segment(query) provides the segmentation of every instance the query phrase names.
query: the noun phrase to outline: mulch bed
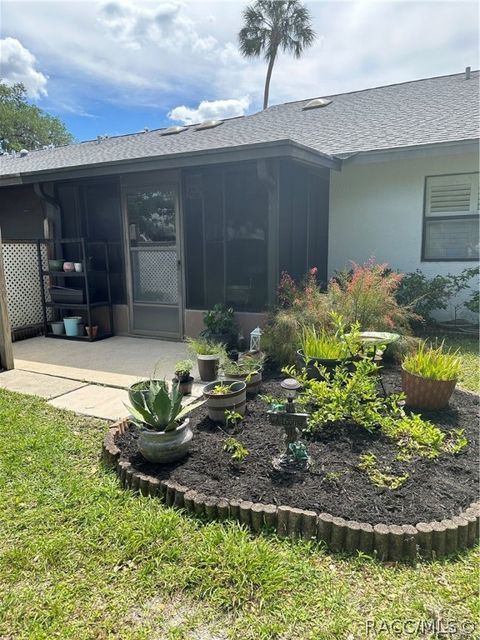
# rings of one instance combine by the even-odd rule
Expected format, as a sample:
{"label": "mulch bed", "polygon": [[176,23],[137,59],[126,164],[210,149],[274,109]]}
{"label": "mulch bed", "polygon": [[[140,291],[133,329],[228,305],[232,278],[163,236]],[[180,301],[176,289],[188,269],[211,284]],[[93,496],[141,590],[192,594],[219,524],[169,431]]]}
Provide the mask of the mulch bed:
{"label": "mulch bed", "polygon": [[[222,449],[226,435],[208,418],[206,409],[202,407],[189,414],[194,436],[190,453],[183,461],[170,465],[153,465],[145,461],[136,448],[137,430],[133,425],[123,435],[117,435],[115,441],[121,452],[121,459],[128,460],[138,471],[162,479],[168,479],[207,495],[296,507],[373,524],[414,524],[420,521],[441,520],[458,514],[477,498],[479,458],[478,412],[479,396],[456,390],[448,411],[426,412],[422,415],[446,432],[454,427],[464,429],[469,443],[465,451],[458,455],[444,454],[437,460],[417,459],[404,463],[393,460],[399,450],[391,440],[380,433],[371,434],[360,428],[349,424],[327,429],[307,443],[313,464],[309,471],[292,474],[274,471],[271,459],[283,451],[282,428],[269,424],[265,403],[258,399],[247,402],[247,416],[233,435],[251,452],[242,463],[233,463],[229,454]],[[376,455],[379,469],[383,471],[388,466],[393,474],[409,473],[409,480],[398,490],[376,488],[357,467],[359,455],[370,451]],[[383,378],[387,392],[401,391],[398,369],[384,369]],[[262,393],[280,396],[279,379],[271,379],[263,383]]]}

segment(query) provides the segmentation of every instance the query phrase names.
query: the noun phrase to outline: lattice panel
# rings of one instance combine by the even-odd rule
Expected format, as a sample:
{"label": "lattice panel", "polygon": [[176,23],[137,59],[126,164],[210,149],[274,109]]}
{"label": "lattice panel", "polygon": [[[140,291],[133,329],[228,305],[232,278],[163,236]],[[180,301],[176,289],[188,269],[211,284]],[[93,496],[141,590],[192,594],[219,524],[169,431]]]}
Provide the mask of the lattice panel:
{"label": "lattice panel", "polygon": [[[31,325],[43,323],[43,317],[41,291],[38,267],[37,245],[35,243],[21,242],[10,243],[6,241],[3,245],[3,251],[5,275],[9,316],[12,329],[17,329]],[[42,268],[46,270],[48,264],[46,246],[41,245],[42,264]]]}
{"label": "lattice panel", "polygon": [[136,249],[132,254],[134,300],[138,302],[156,302],[168,304],[178,304],[177,257],[176,248],[160,250],[148,250]]}

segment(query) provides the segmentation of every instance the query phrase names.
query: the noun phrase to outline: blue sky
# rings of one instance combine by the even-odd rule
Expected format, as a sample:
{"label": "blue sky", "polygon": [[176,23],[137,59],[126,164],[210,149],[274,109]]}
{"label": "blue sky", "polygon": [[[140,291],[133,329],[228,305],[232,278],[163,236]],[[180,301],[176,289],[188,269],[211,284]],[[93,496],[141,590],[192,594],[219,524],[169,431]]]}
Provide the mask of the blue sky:
{"label": "blue sky", "polygon": [[[241,25],[241,12],[246,3],[234,0],[204,1],[157,0],[153,2],[135,2],[128,0],[108,0],[104,2],[65,0],[3,0],[1,7],[1,76],[8,82],[22,81],[27,87],[30,99],[44,109],[62,119],[78,140],[90,139],[103,134],[113,135],[182,123],[196,122],[212,117],[228,117],[256,111],[261,107],[265,69],[263,60],[247,61],[238,54],[236,36]],[[407,0],[387,1],[322,1],[305,2],[311,11],[318,39],[300,61],[281,55],[275,66],[271,88],[271,104],[432,76],[460,72],[468,65],[478,69],[478,3],[459,0],[420,2]]]}

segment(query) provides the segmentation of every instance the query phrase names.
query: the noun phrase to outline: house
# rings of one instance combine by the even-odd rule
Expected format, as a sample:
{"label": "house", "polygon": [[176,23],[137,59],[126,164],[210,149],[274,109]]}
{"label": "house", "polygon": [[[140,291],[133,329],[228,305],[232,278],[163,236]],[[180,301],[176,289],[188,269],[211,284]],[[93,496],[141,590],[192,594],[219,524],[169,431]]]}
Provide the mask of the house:
{"label": "house", "polygon": [[87,242],[105,239],[109,243],[116,332],[178,338],[198,332],[202,325],[202,311],[221,301],[234,306],[245,332],[255,326],[268,305],[274,301],[279,274],[284,270],[298,278],[315,264],[321,281],[353,260],[361,262],[372,256],[406,272],[421,268],[427,275],[457,273],[478,260],[479,102],[479,71],[461,73],[276,105],[253,115],[183,127],[172,127],[1,157],[0,162],[0,221],[4,238],[86,238]]}

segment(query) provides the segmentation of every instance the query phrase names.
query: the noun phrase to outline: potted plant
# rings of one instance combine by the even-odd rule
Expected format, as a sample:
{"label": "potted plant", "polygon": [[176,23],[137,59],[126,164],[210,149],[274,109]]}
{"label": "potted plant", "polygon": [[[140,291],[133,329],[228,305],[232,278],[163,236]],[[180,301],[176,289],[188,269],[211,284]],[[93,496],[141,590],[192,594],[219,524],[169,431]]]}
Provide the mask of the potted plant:
{"label": "potted plant", "polygon": [[247,396],[252,397],[256,395],[260,392],[262,379],[262,364],[261,359],[256,359],[252,357],[248,357],[236,362],[229,360],[225,361],[223,365],[223,370],[226,376],[232,379],[244,381],[246,384],[246,392]]}
{"label": "potted plant", "polygon": [[182,395],[186,395],[191,394],[192,390],[193,382],[193,378],[190,374],[193,367],[193,362],[188,359],[177,361],[175,368],[175,376],[173,379],[173,383],[179,385],[179,389]]}
{"label": "potted plant", "polygon": [[138,448],[143,457],[151,463],[172,463],[184,457],[189,450],[193,434],[189,426],[189,418],[184,419],[185,415],[201,405],[203,401],[192,403],[182,408],[181,404],[183,396],[177,384],[169,391],[165,380],[151,380],[141,382],[128,394],[132,406],[127,406],[132,416],[132,421],[136,424],[140,431],[138,439]]}
{"label": "potted plant", "polygon": [[447,407],[456,385],[461,368],[461,363],[458,357],[458,351],[452,353],[444,350],[444,343],[437,347],[428,346],[424,340],[414,353],[407,355],[403,360],[401,373],[402,377],[402,387],[405,394],[407,406],[418,409],[437,410]]}
{"label": "potted plant", "polygon": [[243,417],[245,413],[246,403],[246,382],[235,380],[227,380],[217,381],[205,385],[203,394],[206,401],[208,413],[211,420],[225,424],[228,415],[234,412]]}
{"label": "potted plant", "polygon": [[88,324],[85,328],[87,335],[88,336],[94,338],[97,336],[98,332],[98,325],[89,326]]}
{"label": "potted plant", "polygon": [[203,319],[205,327],[201,335],[209,341],[217,343],[224,344],[228,351],[235,350],[238,348],[239,327],[234,318],[234,309],[223,304],[216,304],[213,308],[205,313]]}
{"label": "potted plant", "polygon": [[346,365],[351,367],[354,360],[358,358],[359,346],[355,330],[348,334],[330,333],[324,329],[317,331],[314,327],[304,328],[302,333],[301,344],[301,349],[297,351],[297,361],[300,368],[306,368],[308,379],[323,379],[318,367],[323,365],[329,373],[334,371],[337,366]]}
{"label": "potted plant", "polygon": [[189,337],[188,342],[190,351],[196,355],[199,373],[201,380],[205,382],[209,382],[216,379],[218,366],[221,358],[225,353],[224,345],[212,342],[203,337],[195,339]]}

